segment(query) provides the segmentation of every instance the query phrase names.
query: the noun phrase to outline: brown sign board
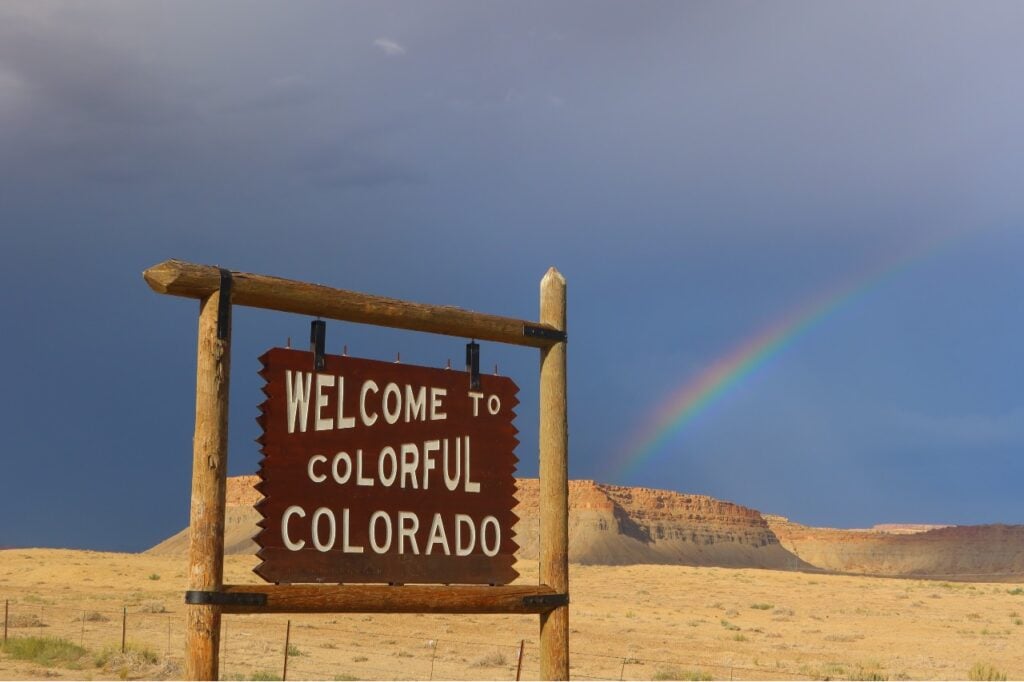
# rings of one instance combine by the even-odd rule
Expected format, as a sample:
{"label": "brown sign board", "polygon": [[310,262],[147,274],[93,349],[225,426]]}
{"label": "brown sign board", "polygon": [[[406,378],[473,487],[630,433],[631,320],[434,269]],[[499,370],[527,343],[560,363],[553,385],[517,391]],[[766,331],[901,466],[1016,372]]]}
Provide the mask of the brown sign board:
{"label": "brown sign board", "polygon": [[262,458],[257,487],[264,497],[256,506],[262,517],[256,540],[262,562],[253,570],[268,582],[506,584],[518,576],[512,566],[517,545],[513,539],[517,430],[513,424],[518,388],[510,378],[483,374],[478,389],[471,389],[467,372],[340,356],[327,355],[322,370],[314,369],[314,353],[277,347],[262,355],[265,401],[260,407]]}

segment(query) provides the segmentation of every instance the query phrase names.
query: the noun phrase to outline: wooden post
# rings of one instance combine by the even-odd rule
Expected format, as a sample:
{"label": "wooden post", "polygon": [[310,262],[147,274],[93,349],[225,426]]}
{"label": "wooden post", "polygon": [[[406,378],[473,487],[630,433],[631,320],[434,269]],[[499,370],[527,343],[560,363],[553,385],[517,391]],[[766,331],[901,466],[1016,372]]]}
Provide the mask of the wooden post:
{"label": "wooden post", "polygon": [[[568,594],[568,458],[566,342],[562,341],[541,350],[540,375],[540,425],[539,432],[540,526],[539,580],[559,593]],[[568,604],[540,616],[540,678],[550,680],[569,680],[568,634]],[[541,281],[540,292],[540,323],[562,331],[566,331],[566,280],[555,268],[550,268]]]}
{"label": "wooden post", "polygon": [[123,607],[122,622],[121,652],[124,655],[126,648],[126,618],[127,610],[126,606]]}
{"label": "wooden post", "polygon": [[287,678],[289,648],[290,644],[290,618],[287,622],[286,631],[286,636],[284,650],[284,657],[282,678],[282,682],[286,682]]}
{"label": "wooden post", "polygon": [[[226,328],[225,339],[218,338],[218,310],[221,295],[218,290],[201,300],[198,329],[196,411],[193,451],[193,471],[190,518],[188,589],[196,591],[219,591],[222,585],[223,568],[229,393],[230,351],[230,323]],[[220,632],[221,608],[215,605],[196,604],[186,606],[186,653],[185,678],[191,680],[216,680],[218,676],[218,659]]]}
{"label": "wooden post", "polygon": [[522,638],[518,650],[516,673],[515,681],[519,682],[521,675],[522,662],[525,642]]}
{"label": "wooden post", "polygon": [[8,624],[9,604],[9,600],[5,600],[4,621],[3,642],[5,646],[8,638]]}

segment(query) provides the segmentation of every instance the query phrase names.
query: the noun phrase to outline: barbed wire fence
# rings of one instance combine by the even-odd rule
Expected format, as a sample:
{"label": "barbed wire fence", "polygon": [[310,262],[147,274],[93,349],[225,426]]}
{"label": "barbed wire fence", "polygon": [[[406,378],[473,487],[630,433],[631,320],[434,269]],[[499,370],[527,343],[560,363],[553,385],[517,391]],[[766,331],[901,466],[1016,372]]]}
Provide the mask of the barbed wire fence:
{"label": "barbed wire fence", "polygon": [[[503,641],[459,637],[445,632],[408,634],[366,627],[352,617],[347,624],[327,618],[284,618],[264,615],[225,615],[222,622],[220,661],[221,678],[227,680],[415,680],[518,679],[537,679],[540,665],[536,639],[522,635]],[[58,605],[42,598],[4,599],[3,641],[30,636],[59,638],[82,647],[90,654],[144,652],[155,666],[158,658],[167,676],[180,678],[182,654],[185,646],[184,610],[169,610],[158,600],[108,607]],[[650,658],[627,653],[599,652],[570,649],[570,677],[578,679],[629,680],[652,679],[806,680],[815,676],[778,668],[736,665],[722,660]]]}

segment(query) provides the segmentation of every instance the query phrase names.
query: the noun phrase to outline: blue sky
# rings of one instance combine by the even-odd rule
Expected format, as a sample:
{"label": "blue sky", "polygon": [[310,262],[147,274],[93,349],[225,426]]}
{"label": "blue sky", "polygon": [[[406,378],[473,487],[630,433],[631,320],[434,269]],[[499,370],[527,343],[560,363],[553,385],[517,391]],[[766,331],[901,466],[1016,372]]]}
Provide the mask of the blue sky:
{"label": "blue sky", "polygon": [[[34,1],[0,3],[0,313],[6,380],[0,403],[4,433],[0,546],[61,546],[138,551],[187,524],[193,417],[196,303],[152,294],[140,276],[145,267],[174,258],[524,318],[536,318],[538,280],[554,264],[569,280],[571,476],[709,494],[811,524],[860,527],[882,522],[1024,523],[1018,484],[1024,474],[1023,274],[1024,234],[1024,91],[1020,87],[1022,4],[993,2],[335,3],[57,3]],[[896,254],[910,254],[909,263],[805,334],[636,467],[607,479],[636,429],[670,394],[734,347],[819,294],[888,262]],[[232,374],[230,472],[255,473],[259,353],[308,334],[307,318],[238,308]],[[357,355],[436,365],[463,357],[462,341],[330,322],[327,343]],[[536,352],[483,343],[483,365],[496,363],[520,385],[521,475],[536,475]]]}

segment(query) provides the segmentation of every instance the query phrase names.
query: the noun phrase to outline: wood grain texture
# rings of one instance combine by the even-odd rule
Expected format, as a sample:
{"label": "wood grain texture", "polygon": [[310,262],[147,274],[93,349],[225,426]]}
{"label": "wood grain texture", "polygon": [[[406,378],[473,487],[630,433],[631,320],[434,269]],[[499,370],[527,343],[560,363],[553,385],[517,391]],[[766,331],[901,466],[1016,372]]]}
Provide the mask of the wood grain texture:
{"label": "wood grain texture", "polygon": [[[217,339],[217,321],[220,292],[214,292],[201,301],[198,334],[195,426],[193,446],[193,473],[191,497],[188,590],[219,591],[223,580],[223,552],[227,459],[230,357],[230,328],[226,339]],[[217,680],[221,613],[220,607],[208,605],[188,605],[186,619],[186,654],[185,677],[191,680]]]}
{"label": "wood grain texture", "polygon": [[[541,348],[551,346],[555,340],[524,336],[525,326],[539,326],[554,332],[554,327],[528,321],[469,311],[455,307],[421,304],[270,276],[232,271],[232,299],[234,304],[368,324]],[[150,287],[158,293],[203,299],[218,290],[220,285],[220,272],[217,267],[169,260],[147,269],[143,274]]]}
{"label": "wood grain texture", "polygon": [[[540,425],[539,432],[540,523],[539,580],[561,593],[569,594],[568,551],[568,451],[566,343],[562,342],[541,351],[540,376]],[[542,679],[569,680],[569,663],[568,646],[569,638],[569,606],[561,606],[540,617],[540,675]],[[540,294],[540,322],[560,330],[566,330],[566,280],[556,269],[550,268],[542,280]]]}
{"label": "wood grain texture", "polygon": [[559,593],[547,585],[470,586],[378,585],[256,585],[225,585],[222,591],[226,593],[255,593],[267,595],[267,603],[262,606],[228,605],[222,607],[225,613],[413,613],[462,614],[538,614],[551,610],[550,606],[529,603],[528,599],[534,597],[549,597]]}

